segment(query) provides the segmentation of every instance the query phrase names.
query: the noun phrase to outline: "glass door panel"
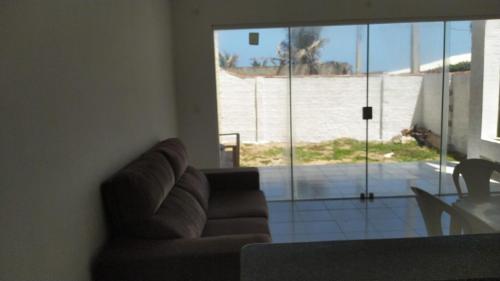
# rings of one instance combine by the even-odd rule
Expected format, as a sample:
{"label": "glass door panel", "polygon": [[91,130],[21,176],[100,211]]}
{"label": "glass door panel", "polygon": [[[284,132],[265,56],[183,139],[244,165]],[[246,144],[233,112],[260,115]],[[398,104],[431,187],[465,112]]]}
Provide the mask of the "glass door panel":
{"label": "glass door panel", "polygon": [[[499,162],[498,145],[500,138],[500,83],[498,50],[500,34],[500,20],[428,22],[359,25],[313,26],[286,28],[215,30],[216,68],[221,167],[257,166],[260,170],[262,188],[269,200],[314,199],[357,197],[363,192],[373,193],[376,197],[413,195],[410,186],[416,186],[434,194],[455,194],[456,190],[451,176],[456,163],[467,158],[484,158]],[[500,191],[500,175],[494,174],[491,183],[492,191]],[[362,120],[362,109],[365,105],[372,109],[371,121]]]}
{"label": "glass door panel", "polygon": [[365,168],[366,152],[365,146],[366,134],[366,121],[362,120],[361,108],[366,105],[367,89],[366,67],[367,35],[367,25],[345,25],[341,26],[318,26],[292,27],[290,33],[291,83],[291,96],[293,160],[293,189],[295,199],[318,199],[352,197],[358,197],[365,189],[366,172]]}
{"label": "glass door panel", "polygon": [[421,22],[417,23],[376,24],[369,25],[369,103],[373,110],[373,119],[369,121],[368,138],[368,188],[376,197],[413,195],[410,186],[416,186],[434,194],[439,193],[440,173],[441,120],[443,79],[444,22]]}
{"label": "glass door panel", "polygon": [[291,184],[290,121],[290,97],[288,65],[288,56],[280,53],[280,46],[288,44],[288,28],[262,28],[260,29],[244,29],[218,30],[214,32],[216,67],[218,116],[221,150],[220,158],[222,167],[248,166],[259,167],[261,188],[265,193],[268,200],[292,200]]}

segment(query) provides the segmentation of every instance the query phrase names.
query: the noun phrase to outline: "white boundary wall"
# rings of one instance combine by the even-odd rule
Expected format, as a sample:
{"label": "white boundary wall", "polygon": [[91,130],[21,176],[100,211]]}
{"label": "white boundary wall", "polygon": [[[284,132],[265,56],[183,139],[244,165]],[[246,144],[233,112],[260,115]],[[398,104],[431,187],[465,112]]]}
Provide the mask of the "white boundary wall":
{"label": "white boundary wall", "polygon": [[[317,142],[344,137],[365,140],[365,121],[361,119],[361,107],[366,104],[366,76],[305,77],[292,78],[292,86],[293,137],[295,142]],[[287,142],[290,135],[290,109],[289,82],[287,77],[257,77],[243,78],[221,71],[219,77],[219,117],[221,133],[240,133],[242,142],[246,143]],[[388,140],[400,134],[402,129],[410,128],[414,125],[426,128],[439,135],[441,130],[441,72],[417,75],[379,75],[370,77],[369,103],[373,108],[373,119],[369,124],[369,140]],[[452,93],[449,98],[451,108],[450,113],[449,142],[452,148],[463,153],[467,152],[467,141],[470,73],[466,72],[451,74],[450,87]]]}
{"label": "white boundary wall", "polygon": [[[361,118],[361,109],[366,103],[366,76],[357,76],[311,77],[293,77],[292,86],[293,137],[295,141],[316,142],[343,137],[358,139],[365,139],[365,123]],[[240,78],[221,70],[219,78],[219,117],[221,133],[239,132],[243,142],[273,142],[286,141],[289,137],[289,121],[290,103],[288,77],[262,77]],[[402,129],[409,128],[415,124],[429,128],[436,133],[440,133],[441,74],[424,74],[426,75],[370,76],[370,103],[373,107],[373,119],[369,123],[369,140],[388,140],[400,134]]]}

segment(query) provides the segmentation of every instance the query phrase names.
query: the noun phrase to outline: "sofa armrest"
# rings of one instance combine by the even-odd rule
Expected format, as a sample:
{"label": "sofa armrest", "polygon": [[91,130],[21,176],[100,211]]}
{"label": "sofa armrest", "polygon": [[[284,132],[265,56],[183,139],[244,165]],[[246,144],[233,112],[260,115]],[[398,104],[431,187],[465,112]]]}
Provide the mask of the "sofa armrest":
{"label": "sofa armrest", "polygon": [[240,251],[243,246],[249,244],[270,242],[269,236],[264,234],[245,234],[243,235],[230,235],[211,237],[204,237],[196,239],[154,240],[119,240],[115,241],[102,250],[100,254],[96,259],[93,266],[93,280],[98,281],[125,281],[196,280],[239,280]]}
{"label": "sofa armrest", "polygon": [[217,169],[207,169],[202,171],[206,176],[209,182],[211,190],[225,190],[229,189],[233,190],[237,189],[244,190],[260,190],[259,173],[258,168],[252,168],[239,168]]}

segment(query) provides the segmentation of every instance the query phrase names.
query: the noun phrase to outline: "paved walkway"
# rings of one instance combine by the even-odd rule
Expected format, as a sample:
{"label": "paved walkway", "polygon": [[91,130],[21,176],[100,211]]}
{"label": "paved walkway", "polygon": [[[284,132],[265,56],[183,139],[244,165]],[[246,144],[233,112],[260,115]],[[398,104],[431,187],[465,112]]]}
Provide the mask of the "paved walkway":
{"label": "paved walkway", "polygon": [[[357,198],[365,189],[365,181],[366,169],[364,163],[358,164],[337,164],[296,166],[293,171],[294,175],[293,185],[295,190],[294,198],[298,200],[312,199]],[[439,162],[408,162],[406,163],[374,163],[368,165],[368,182],[369,192],[373,192],[376,197],[389,196],[402,196],[413,195],[410,186],[416,186],[435,194],[439,194]],[[260,167],[261,187],[269,201],[278,200],[288,200],[292,199],[291,178],[291,171],[289,167],[277,166],[273,167]],[[449,164],[443,174],[441,188],[441,194],[449,194],[457,192],[452,179],[453,165]],[[491,185],[492,190],[500,191],[500,183],[492,181]]]}

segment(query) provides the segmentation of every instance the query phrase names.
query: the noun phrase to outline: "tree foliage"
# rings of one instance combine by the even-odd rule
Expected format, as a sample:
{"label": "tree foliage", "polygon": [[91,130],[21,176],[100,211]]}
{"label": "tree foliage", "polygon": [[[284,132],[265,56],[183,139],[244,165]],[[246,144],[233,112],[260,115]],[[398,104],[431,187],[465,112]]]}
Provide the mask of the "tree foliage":
{"label": "tree foliage", "polygon": [[225,69],[229,68],[233,68],[236,67],[239,57],[237,54],[230,54],[226,52],[222,53],[219,52],[219,65],[220,67]]}
{"label": "tree foliage", "polygon": [[[470,71],[471,67],[471,62],[469,61],[462,61],[464,62],[459,62],[454,64],[450,64],[448,68],[449,72],[457,72]],[[442,67],[436,67],[438,68],[431,69],[425,72],[431,73],[435,73],[442,72]]]}
{"label": "tree foliage", "polygon": [[449,72],[456,72],[465,71],[469,71],[470,69],[471,64],[470,61],[463,61],[465,62],[460,62],[455,64],[449,65]]}
{"label": "tree foliage", "polygon": [[326,42],[326,39],[320,37],[322,27],[301,27],[297,28],[292,28],[290,36],[290,40],[283,40],[279,45],[277,49],[277,53],[279,64],[279,68],[278,72],[285,66],[287,65],[289,60],[291,60],[292,66],[306,65],[308,69],[308,74],[319,74],[320,56],[320,51]]}
{"label": "tree foliage", "polygon": [[251,66],[254,67],[267,67],[269,64],[270,63],[274,65],[273,61],[269,58],[257,58],[253,57],[255,58],[251,58]]}

